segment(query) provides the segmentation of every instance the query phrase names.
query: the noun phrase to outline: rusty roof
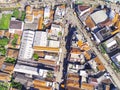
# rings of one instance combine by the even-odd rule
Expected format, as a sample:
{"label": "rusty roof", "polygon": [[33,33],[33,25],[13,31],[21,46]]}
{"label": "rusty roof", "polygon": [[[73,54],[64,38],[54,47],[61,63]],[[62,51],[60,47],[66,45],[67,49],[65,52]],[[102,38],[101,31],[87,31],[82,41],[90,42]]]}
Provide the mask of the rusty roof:
{"label": "rusty roof", "polygon": [[7,51],[7,55],[8,57],[12,57],[17,58],[18,54],[19,51],[14,49],[8,49]]}
{"label": "rusty roof", "polygon": [[95,57],[94,59],[97,64],[97,66],[98,70],[102,71],[106,69],[105,68],[103,64],[98,57]]}
{"label": "rusty roof", "polygon": [[86,83],[82,83],[81,85],[81,89],[88,90],[94,90],[94,86],[90,84]]}
{"label": "rusty roof", "polygon": [[56,61],[43,59],[39,59],[38,62],[44,64],[48,65],[55,66],[57,65]]}
{"label": "rusty roof", "polygon": [[95,23],[94,22],[90,16],[89,15],[85,21],[86,25],[90,28],[91,28],[95,27]]}

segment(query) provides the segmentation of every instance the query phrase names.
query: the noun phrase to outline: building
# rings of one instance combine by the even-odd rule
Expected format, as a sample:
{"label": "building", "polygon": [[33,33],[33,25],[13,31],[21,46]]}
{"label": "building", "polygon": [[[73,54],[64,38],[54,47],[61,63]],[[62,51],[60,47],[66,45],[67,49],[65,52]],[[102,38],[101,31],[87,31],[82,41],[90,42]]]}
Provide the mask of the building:
{"label": "building", "polygon": [[50,40],[51,39],[57,41],[58,41],[63,34],[64,32],[64,28],[62,28],[62,26],[57,24],[53,24],[52,23],[51,28],[48,32],[48,36]]}
{"label": "building", "polygon": [[81,85],[81,89],[88,90],[94,90],[95,87],[91,84],[86,83],[82,83]]}
{"label": "building", "polygon": [[13,49],[8,49],[7,52],[7,56],[10,57],[17,58],[18,56],[18,52],[20,51]]}
{"label": "building", "polygon": [[66,11],[65,6],[66,5],[60,5],[62,6],[57,6],[56,11],[55,9],[54,22],[58,23],[62,22],[62,19],[65,14]]}
{"label": "building", "polygon": [[33,83],[35,89],[46,90],[53,90],[54,83],[52,82],[40,80],[34,80]]}
{"label": "building", "polygon": [[14,19],[16,18],[11,18],[11,19],[9,27],[9,32],[15,34],[13,33],[18,34],[23,31],[23,29],[24,23],[21,21]]}
{"label": "building", "polygon": [[30,30],[24,30],[23,33],[21,41],[21,44],[19,52],[18,59],[22,60],[26,60],[27,59],[28,60],[32,58],[33,54],[33,50],[32,45],[33,47],[34,36],[35,32]]}
{"label": "building", "polygon": [[35,34],[34,42],[34,46],[42,46],[46,47],[48,45],[47,36],[47,32],[40,31],[36,31]]}
{"label": "building", "polygon": [[48,7],[45,7],[44,12],[44,24],[46,25],[48,23],[50,16],[50,7],[46,6]]}
{"label": "building", "polygon": [[6,73],[11,75],[13,73],[14,65],[15,64],[7,63],[3,63],[0,69],[2,72]]}
{"label": "building", "polygon": [[119,40],[120,42],[120,35],[119,37],[120,33],[117,33],[117,34],[106,41],[102,43],[102,44],[105,49],[107,53],[111,53],[119,49],[120,47]]}
{"label": "building", "polygon": [[92,34],[94,37],[96,41],[96,43],[99,43],[106,40],[112,36],[111,33],[111,32],[110,28],[106,27],[102,28],[100,28],[99,30],[99,28],[94,30]]}
{"label": "building", "polygon": [[81,16],[87,12],[89,12],[91,8],[90,6],[86,6],[78,5],[77,8],[79,17],[80,16]]}
{"label": "building", "polygon": [[120,67],[120,52],[112,56],[111,57],[112,60],[119,69]]}

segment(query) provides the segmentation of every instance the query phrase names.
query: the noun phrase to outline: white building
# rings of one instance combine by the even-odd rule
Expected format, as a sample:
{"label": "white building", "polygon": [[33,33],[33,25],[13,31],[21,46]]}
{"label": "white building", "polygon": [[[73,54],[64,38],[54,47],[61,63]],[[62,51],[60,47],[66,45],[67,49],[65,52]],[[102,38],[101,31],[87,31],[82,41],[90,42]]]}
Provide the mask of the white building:
{"label": "white building", "polygon": [[32,48],[34,37],[34,33],[36,32],[28,30],[27,31],[26,29],[23,33],[22,37],[20,50],[19,53],[18,59],[23,59],[21,60],[27,59],[31,59],[33,54],[33,48]]}
{"label": "white building", "polygon": [[34,42],[34,46],[47,46],[47,41],[48,43],[47,38],[47,32],[40,31],[36,31],[35,34]]}

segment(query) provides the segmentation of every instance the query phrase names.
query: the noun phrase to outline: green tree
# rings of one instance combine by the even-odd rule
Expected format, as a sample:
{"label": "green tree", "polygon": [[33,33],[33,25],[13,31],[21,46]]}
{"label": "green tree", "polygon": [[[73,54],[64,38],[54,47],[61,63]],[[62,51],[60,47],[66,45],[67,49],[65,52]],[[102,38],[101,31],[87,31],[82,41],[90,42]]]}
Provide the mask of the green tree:
{"label": "green tree", "polygon": [[4,46],[8,44],[9,39],[7,38],[3,38],[1,39],[0,40],[0,46]]}
{"label": "green tree", "polygon": [[19,20],[24,21],[26,15],[25,11],[22,11],[21,19]]}
{"label": "green tree", "polygon": [[18,34],[14,34],[14,39],[12,41],[12,45],[15,47],[17,44]]}
{"label": "green tree", "polygon": [[33,56],[34,60],[38,60],[39,58],[38,54],[34,53]]}
{"label": "green tree", "polygon": [[19,18],[20,11],[17,9],[16,8],[13,12],[12,16],[16,18]]}
{"label": "green tree", "polygon": [[59,34],[57,35],[62,36],[62,32],[61,31],[57,33]]}
{"label": "green tree", "polygon": [[22,90],[22,84],[20,82],[16,82],[12,80],[11,85],[12,88],[15,88],[19,90]]}
{"label": "green tree", "polygon": [[6,63],[10,63],[15,64],[15,58],[11,58],[7,57],[5,60]]}

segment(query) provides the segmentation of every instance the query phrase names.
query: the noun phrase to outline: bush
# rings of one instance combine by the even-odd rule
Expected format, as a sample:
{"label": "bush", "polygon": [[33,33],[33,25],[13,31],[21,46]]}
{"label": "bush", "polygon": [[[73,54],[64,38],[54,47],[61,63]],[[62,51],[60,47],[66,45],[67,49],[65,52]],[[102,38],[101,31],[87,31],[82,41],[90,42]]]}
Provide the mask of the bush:
{"label": "bush", "polygon": [[10,63],[15,64],[15,58],[11,58],[7,57],[5,60],[6,63]]}
{"label": "bush", "polygon": [[26,13],[24,12],[26,11],[22,11],[21,19],[19,20],[24,21]]}
{"label": "bush", "polygon": [[18,35],[19,34],[14,34],[14,39],[12,40],[12,44],[15,48],[16,42],[17,44]]}
{"label": "bush", "polygon": [[7,38],[3,38],[1,39],[0,40],[0,46],[4,46],[8,44],[9,39]]}
{"label": "bush", "polygon": [[38,54],[34,53],[36,54],[33,54],[33,56],[34,60],[38,60],[39,58]]}
{"label": "bush", "polygon": [[11,87],[14,88],[19,89],[17,90],[22,90],[22,84],[18,82],[12,81],[11,83]]}
{"label": "bush", "polygon": [[20,11],[17,9],[15,9],[12,15],[13,17],[18,18],[19,18]]}
{"label": "bush", "polygon": [[6,52],[6,49],[4,47],[0,47],[0,54],[4,56],[5,56]]}

